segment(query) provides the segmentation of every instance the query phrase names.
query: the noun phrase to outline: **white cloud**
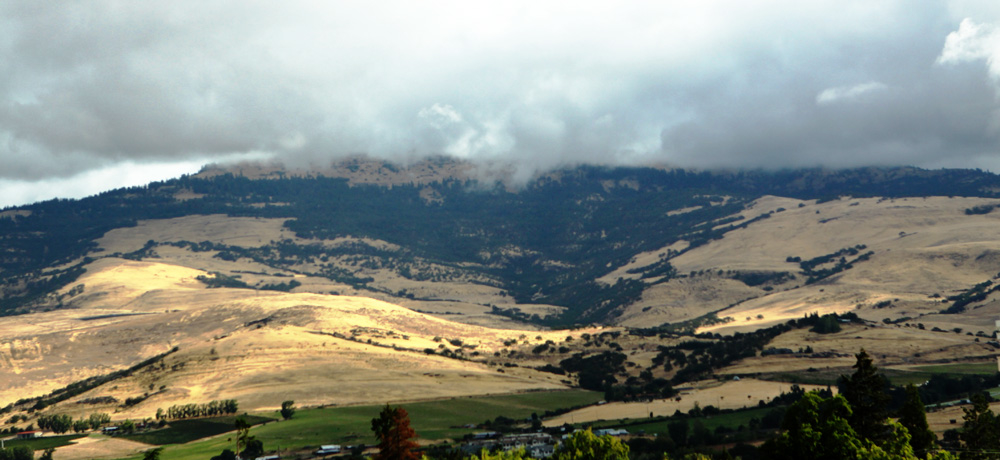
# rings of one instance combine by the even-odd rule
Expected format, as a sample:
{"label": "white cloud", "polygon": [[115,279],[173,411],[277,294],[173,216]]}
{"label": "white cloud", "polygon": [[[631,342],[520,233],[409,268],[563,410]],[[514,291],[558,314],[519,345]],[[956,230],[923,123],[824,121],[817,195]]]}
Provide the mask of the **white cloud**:
{"label": "white cloud", "polygon": [[[354,153],[401,160],[442,153],[475,160],[513,162],[527,172],[580,161],[607,164],[654,162],[700,167],[898,164],[937,164],[946,151],[949,166],[971,165],[996,151],[991,82],[977,66],[933,65],[985,59],[993,70],[999,8],[971,0],[945,2],[793,0],[669,2],[404,1],[354,2],[132,2],[99,1],[65,4],[16,0],[0,2],[0,179],[28,184],[127,161],[134,165],[175,163],[257,153],[297,165],[320,164]],[[877,104],[843,103],[876,100]]]}
{"label": "white cloud", "polygon": [[827,104],[846,99],[849,100],[858,98],[864,94],[879,90],[885,89],[886,85],[882,83],[873,81],[852,86],[844,86],[828,88],[820,92],[816,97],[816,103],[820,105]]}
{"label": "white cloud", "polygon": [[28,181],[12,179],[0,179],[0,208],[59,198],[81,198],[99,193],[114,188],[144,185],[154,181],[164,180],[198,172],[205,161],[199,160],[173,163],[161,163],[139,164],[126,161],[102,168],[88,170],[79,174],[65,178],[53,178],[36,181]]}
{"label": "white cloud", "polygon": [[462,122],[462,117],[451,105],[435,103],[432,106],[421,109],[418,113],[419,117],[426,120],[432,126],[436,128],[441,129],[449,125]]}
{"label": "white cloud", "polygon": [[955,64],[965,62],[984,60],[987,64],[991,77],[1000,80],[1000,28],[993,24],[983,23],[978,23],[967,17],[960,24],[958,29],[947,36],[942,50],[936,62],[940,64]]}

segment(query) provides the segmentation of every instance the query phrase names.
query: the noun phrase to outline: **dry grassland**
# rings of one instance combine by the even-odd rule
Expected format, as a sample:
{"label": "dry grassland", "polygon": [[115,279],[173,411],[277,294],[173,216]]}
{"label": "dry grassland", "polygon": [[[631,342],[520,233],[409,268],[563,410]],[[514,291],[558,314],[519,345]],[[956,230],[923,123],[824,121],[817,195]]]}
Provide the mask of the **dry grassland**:
{"label": "dry grassland", "polygon": [[150,445],[118,438],[113,438],[100,435],[93,435],[77,439],[72,444],[58,448],[53,455],[53,460],[93,460],[122,458],[137,454],[152,447]]}
{"label": "dry grassland", "polygon": [[875,359],[878,366],[898,368],[905,364],[961,361],[973,358],[986,358],[995,355],[995,349],[984,343],[975,342],[973,337],[951,332],[935,332],[913,328],[881,327],[868,327],[856,325],[847,325],[841,332],[832,334],[816,334],[804,329],[791,331],[780,336],[770,343],[769,347],[795,349],[811,347],[815,354],[802,354],[759,356],[743,360],[719,372],[725,375],[753,375],[759,373],[801,372],[811,368],[820,370],[827,369],[845,369],[844,373],[851,373],[850,368],[856,361],[854,354],[863,348]]}
{"label": "dry grassland", "polygon": [[230,289],[207,289],[193,278],[204,272],[160,263],[104,259],[95,263],[79,282],[86,288],[72,300],[74,308],[12,317],[0,323],[0,370],[11,377],[0,382],[0,406],[29,395],[38,395],[80,379],[120,369],[179,345],[180,350],[149,371],[100,387],[61,404],[59,410],[76,416],[115,408],[76,402],[102,396],[113,396],[119,400],[151,393],[148,400],[116,416],[150,417],[157,407],[227,398],[238,398],[243,409],[274,408],[291,396],[302,405],[376,403],[393,400],[493,393],[565,387],[555,375],[519,368],[505,370],[424,353],[423,349],[489,354],[506,348],[505,340],[526,344],[563,340],[567,333],[491,329],[449,321],[369,298]]}
{"label": "dry grassland", "polygon": [[[711,381],[697,382],[687,389],[682,389],[677,398],[632,403],[616,402],[582,408],[545,421],[545,426],[559,426],[565,423],[579,423],[630,418],[647,418],[651,412],[655,416],[666,416],[673,415],[675,411],[688,412],[697,404],[699,407],[714,406],[721,409],[739,409],[747,407],[756,407],[760,401],[767,402],[784,392],[789,392],[793,384],[747,379],[725,382]],[[810,385],[798,385],[807,391],[827,388],[823,386]]]}
{"label": "dry grassland", "polygon": [[750,287],[736,280],[710,275],[704,277],[676,279],[666,283],[652,285],[644,291],[639,301],[627,307],[618,320],[618,324],[633,327],[645,327],[667,323],[673,323],[699,317],[728,305],[759,296],[761,289]]}
{"label": "dry grassland", "polygon": [[204,241],[244,247],[258,247],[268,244],[272,241],[278,241],[295,237],[294,233],[282,226],[287,219],[275,219],[244,217],[230,217],[223,215],[191,215],[177,218],[139,221],[135,227],[122,228],[111,230],[97,241],[99,247],[104,249],[105,253],[96,253],[96,257],[116,252],[125,253],[141,249],[148,240],[159,242],[176,242],[185,241],[200,242]]}
{"label": "dry grassland", "polygon": [[[730,317],[732,322],[700,329],[704,331],[727,333],[752,330],[809,314],[854,311],[868,320],[918,318],[929,327],[962,327],[966,330],[992,332],[1000,304],[991,298],[984,310],[947,318],[934,313],[946,307],[938,300],[996,276],[1000,262],[1000,213],[965,215],[964,209],[999,202],[995,199],[938,197],[893,199],[843,199],[819,204],[776,197],[764,197],[743,213],[747,219],[768,211],[784,210],[744,228],[730,232],[722,239],[688,251],[670,261],[680,273],[706,272],[693,278],[680,278],[648,288],[640,301],[626,309],[621,324],[635,325],[666,321],[676,322],[719,310],[718,317]],[[808,287],[797,263],[787,262],[788,257],[812,258],[862,244],[875,253],[871,259]],[[770,292],[719,277],[719,270],[789,272],[797,274],[797,279],[777,286]],[[667,248],[638,255],[628,267],[635,268],[654,263]],[[620,268],[601,279],[610,279],[628,275]],[[889,300],[889,308],[874,309],[875,304]]]}
{"label": "dry grassland", "polygon": [[[363,277],[372,277],[371,287],[385,292],[362,290],[323,277],[302,275],[301,273],[319,273],[323,268],[317,261],[300,263],[287,270],[277,269],[243,258],[232,262],[214,257],[217,251],[195,252],[188,249],[161,245],[155,249],[155,261],[210,272],[218,272],[235,277],[251,286],[284,283],[291,277],[302,284],[293,291],[371,297],[395,303],[403,302],[417,310],[428,311],[450,320],[506,328],[524,328],[523,324],[490,313],[489,304],[507,308],[518,307],[529,313],[549,314],[559,307],[516,304],[512,298],[502,295],[502,290],[488,285],[485,278],[464,276],[436,281],[417,281],[405,278],[392,270],[361,268],[344,256],[330,257],[329,263]],[[150,240],[160,243],[174,243],[183,241],[200,242],[204,241],[248,248],[256,248],[276,241],[289,240],[298,245],[320,245],[331,247],[360,243],[383,250],[396,251],[399,247],[388,242],[364,238],[342,237],[330,240],[299,239],[282,225],[287,219],[242,218],[219,215],[200,215],[169,219],[140,221],[136,227],[116,229],[109,232],[97,241],[101,250],[94,255],[99,257],[117,253],[127,253],[139,250]],[[389,294],[403,292],[424,299],[439,299],[431,302],[409,300]],[[450,268],[421,262],[421,270],[448,272]],[[472,316],[465,315],[471,306],[480,306]]]}

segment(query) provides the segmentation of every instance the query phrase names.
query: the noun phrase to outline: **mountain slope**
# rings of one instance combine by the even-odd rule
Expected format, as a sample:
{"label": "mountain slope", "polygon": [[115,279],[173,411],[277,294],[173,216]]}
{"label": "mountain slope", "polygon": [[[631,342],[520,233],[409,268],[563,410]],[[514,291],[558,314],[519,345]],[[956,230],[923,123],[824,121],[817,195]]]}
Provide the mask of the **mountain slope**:
{"label": "mountain slope", "polygon": [[[0,325],[0,365],[7,376],[0,385],[0,405],[28,395],[38,395],[82,379],[130,366],[141,359],[167,353],[150,365],[64,401],[61,407],[71,413],[116,408],[129,397],[143,400],[126,411],[129,416],[151,416],[157,407],[216,399],[238,398],[245,409],[275,407],[290,396],[305,404],[351,403],[406,399],[409,393],[429,397],[565,387],[555,375],[521,368],[502,373],[481,363],[458,358],[471,353],[487,355],[506,347],[505,342],[527,339],[527,331],[497,330],[450,322],[369,298],[271,292],[228,288],[208,289],[197,278],[206,272],[166,264],[107,258],[91,264],[72,295],[71,308],[5,318]],[[565,334],[531,332],[531,337],[564,338]]]}
{"label": "mountain slope", "polygon": [[[253,265],[256,286],[316,292],[334,291],[427,304],[430,309],[476,309],[538,324],[557,325],[618,321],[625,307],[656,296],[649,285],[676,275],[673,259],[771,216],[746,207],[766,195],[782,196],[789,200],[827,200],[840,195],[902,197],[931,195],[996,196],[1000,180],[988,172],[953,170],[927,171],[909,168],[716,173],[640,168],[575,168],[545,174],[519,188],[497,181],[473,179],[479,174],[466,164],[439,159],[406,167],[353,161],[330,169],[331,178],[307,172],[253,172],[256,179],[220,171],[105,194],[79,201],[52,201],[5,211],[0,221],[0,310],[11,313],[59,307],[64,301],[51,293],[72,283],[90,259],[111,255],[140,260],[158,254],[201,260],[190,264],[210,268],[204,257]],[[266,221],[242,231],[229,223],[217,228],[218,235],[209,235],[212,224],[186,239],[171,237],[153,227],[183,225],[183,220],[213,215]],[[659,264],[633,268],[643,281],[616,274],[639,256],[655,253]],[[135,226],[130,238],[135,244],[116,244],[107,236]],[[735,303],[754,294],[750,290],[717,296]],[[693,298],[716,297],[695,284],[687,288]],[[304,275],[297,286],[273,276]],[[473,286],[475,295],[447,296]],[[683,319],[666,314],[662,320]]]}
{"label": "mountain slope", "polygon": [[[996,207],[1000,202],[995,199],[937,197],[889,199],[877,198],[848,198],[820,203],[765,197],[749,207],[747,212],[783,210],[742,229],[730,232],[722,238],[669,259],[682,276],[644,290],[643,298],[628,307],[622,318],[623,324],[638,325],[656,315],[666,319],[687,319],[716,310],[719,317],[731,317],[734,322],[712,326],[703,330],[751,329],[811,313],[854,312],[868,319],[898,321],[905,318],[949,329],[957,325],[991,334],[998,311],[993,294],[970,304],[962,315],[938,315],[954,303],[946,300],[987,281],[995,283],[1000,267],[1000,213],[968,214],[967,209]],[[801,262],[861,245],[865,248],[833,257],[830,261],[813,268],[811,272],[835,268],[841,257],[851,261],[866,253],[871,254],[839,272],[811,281]],[[699,300],[686,292],[712,286],[711,294]],[[682,317],[672,303],[680,299],[692,313]],[[773,276],[773,280],[752,286],[754,279],[759,281]],[[632,269],[642,269],[644,265],[637,262]]]}

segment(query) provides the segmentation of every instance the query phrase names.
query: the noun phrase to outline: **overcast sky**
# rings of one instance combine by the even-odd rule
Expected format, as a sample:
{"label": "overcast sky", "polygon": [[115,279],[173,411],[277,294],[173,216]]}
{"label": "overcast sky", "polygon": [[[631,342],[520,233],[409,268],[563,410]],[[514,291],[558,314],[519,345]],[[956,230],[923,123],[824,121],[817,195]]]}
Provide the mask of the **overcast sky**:
{"label": "overcast sky", "polygon": [[653,163],[702,168],[909,165],[928,167],[979,167],[1000,173],[1000,1],[820,1],[572,2],[294,1],[48,2],[0,1],[0,207],[54,197],[78,197],[110,188],[195,172],[206,162],[273,158],[291,165],[326,164],[337,158],[360,154],[406,161],[433,153],[469,159],[516,162],[523,173],[570,163],[637,164]]}

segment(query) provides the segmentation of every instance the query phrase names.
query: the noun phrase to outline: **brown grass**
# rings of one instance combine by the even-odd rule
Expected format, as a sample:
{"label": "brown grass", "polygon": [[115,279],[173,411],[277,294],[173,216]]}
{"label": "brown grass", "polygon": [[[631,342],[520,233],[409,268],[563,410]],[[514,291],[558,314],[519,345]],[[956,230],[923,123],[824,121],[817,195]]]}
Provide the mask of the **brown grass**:
{"label": "brown grass", "polygon": [[[610,420],[630,418],[647,418],[651,412],[654,416],[666,416],[673,415],[675,411],[689,412],[696,404],[703,408],[710,405],[723,409],[739,409],[747,407],[756,407],[760,401],[767,402],[784,392],[789,392],[793,384],[757,380],[748,378],[737,381],[728,381],[724,382],[710,381],[697,382],[682,390],[677,398],[655,400],[651,402],[632,403],[616,402],[582,408],[545,421],[545,426],[559,426],[565,423],[580,423],[601,420]],[[807,385],[798,385],[807,391],[826,388],[825,386]]]}
{"label": "brown grass", "polygon": [[[564,340],[566,332],[498,330],[444,320],[370,298],[229,289],[206,289],[194,279],[201,271],[158,263],[105,259],[95,263],[80,281],[85,291],[72,300],[75,308],[13,317],[0,323],[0,368],[11,377],[0,382],[0,405],[30,395],[37,395],[90,376],[104,374],[177,346],[181,351],[168,357],[161,366],[92,390],[53,409],[79,416],[99,410],[112,411],[116,408],[77,404],[79,400],[108,395],[122,400],[150,393],[149,400],[117,415],[123,417],[152,416],[157,407],[237,397],[245,409],[273,408],[291,397],[303,405],[375,403],[391,400],[509,392],[530,389],[564,388],[559,376],[521,368],[498,369],[483,364],[424,354],[425,349],[477,352],[487,356],[506,347],[503,342],[514,339],[525,344]],[[449,342],[461,339],[463,348]],[[574,331],[576,335],[595,330]]]}

